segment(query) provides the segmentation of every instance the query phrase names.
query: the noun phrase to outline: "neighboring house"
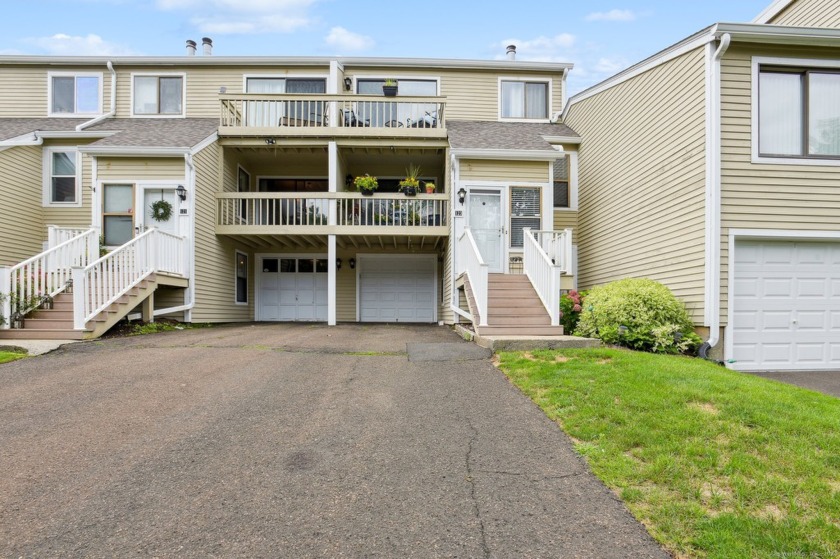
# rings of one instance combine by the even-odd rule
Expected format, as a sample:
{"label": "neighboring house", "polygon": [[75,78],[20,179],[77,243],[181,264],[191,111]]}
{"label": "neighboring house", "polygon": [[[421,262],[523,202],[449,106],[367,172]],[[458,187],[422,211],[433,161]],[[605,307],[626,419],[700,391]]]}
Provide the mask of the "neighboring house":
{"label": "neighboring house", "polygon": [[568,100],[562,120],[583,137],[579,150],[579,285],[585,288],[627,276],[650,277],[666,284],[682,299],[713,351],[735,369],[840,369],[840,103],[840,3],[832,0],[775,1],[753,24],[715,24]]}
{"label": "neighboring house", "polygon": [[[94,337],[136,307],[148,318],[163,316],[198,322],[274,321],[474,323],[518,333],[560,333],[555,310],[560,287],[573,285],[571,232],[552,233],[555,223],[573,230],[577,133],[556,121],[563,108],[569,64],[516,61],[514,50],[502,61],[355,58],[215,57],[208,39],[200,57],[190,41],[186,57],[0,57],[0,265],[11,266],[0,274],[0,292],[15,294],[5,302],[6,317],[18,306],[33,307],[32,296],[55,295],[57,309],[39,310],[24,321],[24,332],[0,331],[0,337]],[[516,284],[516,306],[500,308],[487,302],[494,284],[512,272],[521,278],[531,262],[535,286]],[[436,193],[405,197],[397,188],[409,165],[420,165],[420,181],[437,184]],[[371,198],[353,190],[354,177],[368,174],[379,177],[379,191]],[[385,79],[398,81],[396,97],[383,96]],[[154,203],[171,211],[167,219],[155,220]],[[98,262],[99,237],[112,253]],[[526,227],[534,230],[538,244],[524,234]],[[554,209],[558,202],[564,209],[558,222]]]}

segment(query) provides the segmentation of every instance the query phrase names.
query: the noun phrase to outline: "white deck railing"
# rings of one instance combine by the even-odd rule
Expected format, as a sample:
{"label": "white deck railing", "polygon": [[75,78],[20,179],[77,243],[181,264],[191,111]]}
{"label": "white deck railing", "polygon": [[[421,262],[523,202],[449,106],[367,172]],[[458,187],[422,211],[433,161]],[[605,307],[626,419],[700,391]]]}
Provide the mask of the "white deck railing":
{"label": "white deck railing", "polygon": [[62,243],[87,232],[92,228],[80,227],[65,227],[53,225],[47,225],[48,235],[47,249],[53,248]]}
{"label": "white deck railing", "polygon": [[73,268],[74,328],[80,331],[93,318],[153,273],[162,272],[187,278],[186,252],[187,248],[185,238],[153,228],[136,237],[132,240],[86,266]]}
{"label": "white deck railing", "polygon": [[377,194],[370,197],[351,192],[316,193],[218,193],[217,225],[246,227],[279,226],[299,228],[303,231],[314,226],[369,227],[400,227],[417,228],[446,226],[447,220],[447,210],[448,196],[444,194],[420,194],[415,197],[407,197],[402,194]]}
{"label": "white deck railing", "polygon": [[388,97],[373,95],[285,94],[268,94],[247,93],[243,94],[220,94],[220,127],[271,128],[324,128],[329,127],[445,129],[445,102],[443,97]]}
{"label": "white deck railing", "polygon": [[[40,305],[45,296],[53,297],[64,290],[71,277],[71,268],[79,266],[86,266],[99,257],[98,230],[92,228],[87,230],[76,230],[82,233],[66,239],[45,251],[12,267],[0,268],[0,292],[3,296],[2,315],[5,319],[3,327],[9,328],[9,319],[13,313],[18,312],[23,315]],[[51,241],[70,235],[62,232],[62,237],[53,237]]]}
{"label": "white deck railing", "polygon": [[458,240],[458,260],[461,264],[457,273],[466,273],[469,280],[470,286],[480,318],[479,326],[488,326],[489,267],[482,258],[476,242],[469,228],[465,227],[464,232]]}
{"label": "white deck railing", "polygon": [[523,255],[523,262],[524,272],[532,284],[550,316],[552,326],[559,325],[560,316],[559,311],[561,275],[570,273],[571,268],[572,240],[571,229],[560,232],[550,231],[532,231],[526,228],[523,233],[524,240]]}

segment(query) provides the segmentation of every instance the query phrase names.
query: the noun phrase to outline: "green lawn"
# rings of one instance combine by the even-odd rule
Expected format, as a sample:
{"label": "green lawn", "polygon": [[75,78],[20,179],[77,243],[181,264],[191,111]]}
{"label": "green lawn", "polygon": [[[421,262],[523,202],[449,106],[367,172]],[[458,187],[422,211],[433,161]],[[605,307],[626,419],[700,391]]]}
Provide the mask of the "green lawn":
{"label": "green lawn", "polygon": [[615,491],[656,539],[679,557],[752,558],[840,558],[840,399],[732,371],[698,359],[647,354],[615,349],[597,349],[500,353],[500,368],[573,438],[577,451],[585,456],[596,475]]}
{"label": "green lawn", "polygon": [[26,357],[26,353],[10,352],[4,351],[0,351],[0,364],[12,361]]}

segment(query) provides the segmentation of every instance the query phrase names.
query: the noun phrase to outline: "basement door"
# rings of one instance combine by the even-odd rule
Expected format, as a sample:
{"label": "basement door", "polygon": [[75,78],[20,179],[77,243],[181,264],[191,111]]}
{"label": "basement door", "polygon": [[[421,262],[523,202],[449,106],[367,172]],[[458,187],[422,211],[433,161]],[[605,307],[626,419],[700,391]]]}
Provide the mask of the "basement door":
{"label": "basement door", "polygon": [[358,266],[359,318],[361,322],[390,322],[431,323],[437,321],[436,288],[436,267],[437,259],[435,255],[392,255],[388,256],[360,256]]}
{"label": "basement door", "polygon": [[264,321],[327,321],[328,311],[328,269],[326,256],[314,257],[261,257],[260,264],[257,310],[257,320]]}

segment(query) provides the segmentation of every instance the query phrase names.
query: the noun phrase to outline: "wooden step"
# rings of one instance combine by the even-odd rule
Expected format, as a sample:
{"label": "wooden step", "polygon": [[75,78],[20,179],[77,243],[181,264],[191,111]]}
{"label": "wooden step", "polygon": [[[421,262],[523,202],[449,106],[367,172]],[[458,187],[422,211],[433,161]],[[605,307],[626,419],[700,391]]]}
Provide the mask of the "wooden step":
{"label": "wooden step", "polygon": [[73,312],[72,307],[68,309],[37,309],[31,313],[31,319],[73,319]]}
{"label": "wooden step", "polygon": [[523,336],[527,337],[532,336],[560,336],[564,335],[563,326],[522,326],[518,327],[512,326],[483,326],[478,328],[478,333],[483,336]]}
{"label": "wooden step", "polygon": [[61,329],[54,329],[34,330],[26,328],[22,329],[16,329],[0,330],[0,340],[26,340],[37,339],[60,340],[79,340],[84,339],[88,331],[69,330]]}
{"label": "wooden step", "polygon": [[548,317],[547,312],[544,306],[540,305],[534,305],[528,302],[520,306],[516,307],[497,307],[494,305],[490,305],[488,312],[488,318],[497,317],[514,317],[537,316]]}
{"label": "wooden step", "polygon": [[58,329],[73,330],[73,319],[33,318],[27,318],[24,319],[24,330],[49,330]]}

